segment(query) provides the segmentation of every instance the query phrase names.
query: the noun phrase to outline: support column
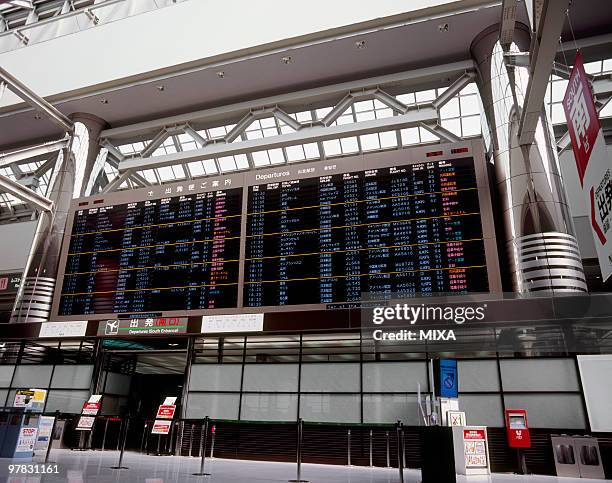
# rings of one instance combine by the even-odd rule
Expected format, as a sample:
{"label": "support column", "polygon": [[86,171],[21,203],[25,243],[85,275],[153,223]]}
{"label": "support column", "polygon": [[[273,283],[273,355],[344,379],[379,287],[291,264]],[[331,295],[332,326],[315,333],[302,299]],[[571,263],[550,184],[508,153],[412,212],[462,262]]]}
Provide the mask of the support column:
{"label": "support column", "polygon": [[55,288],[61,247],[69,210],[72,199],[81,195],[84,191],[99,150],[98,136],[105,123],[94,116],[79,114],[74,116],[74,133],[67,147],[61,150],[50,177],[48,198],[54,202],[53,211],[41,213],[24,272],[24,276],[16,300],[10,322],[44,322],[49,320],[53,296]]}
{"label": "support column", "polygon": [[[505,229],[505,240],[514,290],[519,293],[544,291],[583,292],[587,290],[580,254],[560,172],[555,139],[543,104],[534,141],[531,145],[519,145],[518,129],[529,77],[529,69],[522,67],[508,67],[504,60],[504,51],[499,41],[499,25],[494,25],[477,36],[471,47],[471,53],[477,65],[477,82],[488,127],[483,130],[488,150],[492,152]],[[509,52],[528,52],[530,45],[530,32],[525,26],[517,25]]]}

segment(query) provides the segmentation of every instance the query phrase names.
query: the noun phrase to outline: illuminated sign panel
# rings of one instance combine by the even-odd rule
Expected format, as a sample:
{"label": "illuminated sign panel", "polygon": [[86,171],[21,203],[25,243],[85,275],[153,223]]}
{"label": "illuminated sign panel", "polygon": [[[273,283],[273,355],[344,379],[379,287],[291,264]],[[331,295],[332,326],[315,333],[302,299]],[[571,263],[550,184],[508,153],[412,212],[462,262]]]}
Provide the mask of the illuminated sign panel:
{"label": "illuminated sign panel", "polygon": [[99,333],[110,336],[106,322],[121,321],[117,331],[126,333],[130,319],[226,315],[277,311],[343,308],[343,304],[360,303],[364,294],[418,295],[500,291],[499,271],[486,167],[480,140],[430,148],[413,148],[317,162],[293,164],[213,178],[106,194],[74,201],[64,240],[57,291],[52,310],[55,320],[92,319],[103,320]]}
{"label": "illuminated sign panel", "polygon": [[235,307],[237,302],[238,267],[242,189],[230,189],[223,191],[216,191],[84,209],[75,212],[64,275],[59,315],[110,313],[136,313]]}
{"label": "illuminated sign panel", "polygon": [[410,296],[421,293],[489,292],[484,244],[474,163],[470,158],[394,166],[295,180],[278,181],[249,187],[246,242],[244,305],[249,307],[360,301],[363,293],[389,293]]}

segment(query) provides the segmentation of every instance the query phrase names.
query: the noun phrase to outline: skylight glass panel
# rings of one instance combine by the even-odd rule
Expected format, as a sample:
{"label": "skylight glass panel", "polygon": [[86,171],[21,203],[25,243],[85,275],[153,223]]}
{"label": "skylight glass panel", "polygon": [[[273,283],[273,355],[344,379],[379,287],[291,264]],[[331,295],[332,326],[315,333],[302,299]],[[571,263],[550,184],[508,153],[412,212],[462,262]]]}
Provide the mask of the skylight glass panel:
{"label": "skylight glass panel", "polygon": [[204,166],[202,162],[203,161],[197,161],[193,162],[187,164],[188,168],[193,177],[202,176],[206,174],[206,172]]}
{"label": "skylight glass panel", "polygon": [[229,171],[236,170],[237,168],[236,163],[233,157],[234,156],[228,156],[226,157],[222,157],[218,159],[219,164],[222,171]]}
{"label": "skylight glass panel", "polygon": [[379,149],[381,148],[380,142],[377,132],[372,134],[368,134],[360,136],[360,140],[363,151],[369,151]]}
{"label": "skylight glass panel", "polygon": [[460,96],[461,111],[461,115],[464,116],[470,115],[479,114],[480,110],[478,102],[478,99],[476,95],[470,95],[466,96]]}
{"label": "skylight glass panel", "polygon": [[304,149],[302,145],[298,145],[294,146],[290,146],[286,148],[287,157],[289,162],[297,161],[306,159],[306,155]]}
{"label": "skylight glass panel", "polygon": [[397,96],[396,95],[396,99],[406,105],[411,105],[416,103],[415,97],[415,93],[408,93],[404,94],[401,94]]}
{"label": "skylight glass panel", "polygon": [[432,101],[436,98],[436,93],[435,89],[429,89],[431,90],[426,90],[417,92],[415,93],[416,101],[419,103],[423,102]]}
{"label": "skylight glass panel", "polygon": [[425,129],[419,127],[419,128],[421,143],[426,143],[430,142],[439,141],[438,140],[437,136],[436,136]]}
{"label": "skylight glass panel", "polygon": [[214,160],[215,159],[207,159],[202,161],[206,174],[217,174],[218,172],[216,164]]}
{"label": "skylight glass panel", "polygon": [[176,179],[175,175],[171,166],[165,166],[163,167],[157,168],[157,172],[161,181],[163,182],[167,182]]}
{"label": "skylight glass panel", "polygon": [[158,180],[154,169],[148,169],[150,170],[145,170],[140,172],[140,173],[148,182],[153,183],[158,183]]}
{"label": "skylight glass panel", "polygon": [[349,137],[340,139],[341,148],[343,154],[355,153],[359,151],[359,146],[358,142],[357,137]]}
{"label": "skylight glass panel", "polygon": [[312,112],[310,111],[302,111],[296,113],[292,115],[297,121],[302,122],[307,122],[312,121]]}
{"label": "skylight glass panel", "polygon": [[208,130],[207,129],[208,133],[207,135],[205,131],[204,137],[207,138],[216,138],[223,137],[232,130],[235,126],[235,124],[229,124],[231,125],[227,125],[210,128]]}
{"label": "skylight glass panel", "polygon": [[330,111],[331,113],[332,107],[324,107],[326,108],[321,108],[316,110],[316,119],[320,120],[324,118]]}
{"label": "skylight glass panel", "polygon": [[387,149],[388,148],[397,147],[397,138],[396,131],[387,131],[379,133],[379,137],[381,148]]}
{"label": "skylight glass panel", "polygon": [[240,169],[248,169],[249,165],[248,158],[246,154],[235,155],[234,157],[236,164],[237,168]]}
{"label": "skylight glass panel", "polygon": [[333,140],[324,141],[323,144],[324,151],[326,156],[330,157],[331,156],[336,156],[342,154],[342,150],[340,142],[337,138]]}
{"label": "skylight glass panel", "polygon": [[460,116],[459,103],[458,97],[453,97],[450,101],[440,108],[440,117],[443,119],[448,119],[458,117]]}
{"label": "skylight glass panel", "polygon": [[454,134],[458,136],[462,136],[462,133],[461,122],[460,118],[456,118],[454,119],[442,119],[441,123],[442,127],[446,129]]}
{"label": "skylight glass panel", "polygon": [[198,144],[195,141],[189,134],[184,133],[179,135],[178,134],[177,138],[180,144],[182,151],[189,151],[194,150],[198,148]]}
{"label": "skylight glass panel", "polygon": [[271,164],[281,164],[286,162],[284,154],[282,149],[278,148],[279,149],[274,149],[268,150],[270,160]]}
{"label": "skylight glass panel", "polygon": [[265,166],[270,164],[268,153],[267,151],[258,151],[252,153],[254,165],[259,167],[260,166]]}

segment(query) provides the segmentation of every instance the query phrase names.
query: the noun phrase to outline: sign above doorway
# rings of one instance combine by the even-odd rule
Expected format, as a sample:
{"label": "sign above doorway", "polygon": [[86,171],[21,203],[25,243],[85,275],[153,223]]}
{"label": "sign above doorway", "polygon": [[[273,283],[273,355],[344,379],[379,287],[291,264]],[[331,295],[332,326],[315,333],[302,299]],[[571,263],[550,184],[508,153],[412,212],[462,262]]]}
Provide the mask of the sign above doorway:
{"label": "sign above doorway", "polygon": [[171,317],[169,318],[154,318],[132,319],[125,319],[105,320],[99,322],[97,336],[113,337],[138,336],[168,335],[187,334],[188,321],[188,317]]}

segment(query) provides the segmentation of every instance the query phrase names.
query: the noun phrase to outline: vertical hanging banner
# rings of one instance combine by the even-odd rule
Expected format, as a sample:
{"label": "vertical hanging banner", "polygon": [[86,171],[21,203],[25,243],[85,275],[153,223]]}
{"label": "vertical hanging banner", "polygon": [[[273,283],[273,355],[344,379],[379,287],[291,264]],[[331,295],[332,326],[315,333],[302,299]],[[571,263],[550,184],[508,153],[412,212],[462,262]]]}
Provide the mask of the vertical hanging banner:
{"label": "vertical hanging banner", "polygon": [[591,225],[603,280],[606,281],[612,274],[612,233],[610,232],[612,215],[612,163],[609,157],[590,86],[584,67],[582,55],[578,51],[563,101],[563,105],[566,117],[574,155],[584,195],[589,207]]}

